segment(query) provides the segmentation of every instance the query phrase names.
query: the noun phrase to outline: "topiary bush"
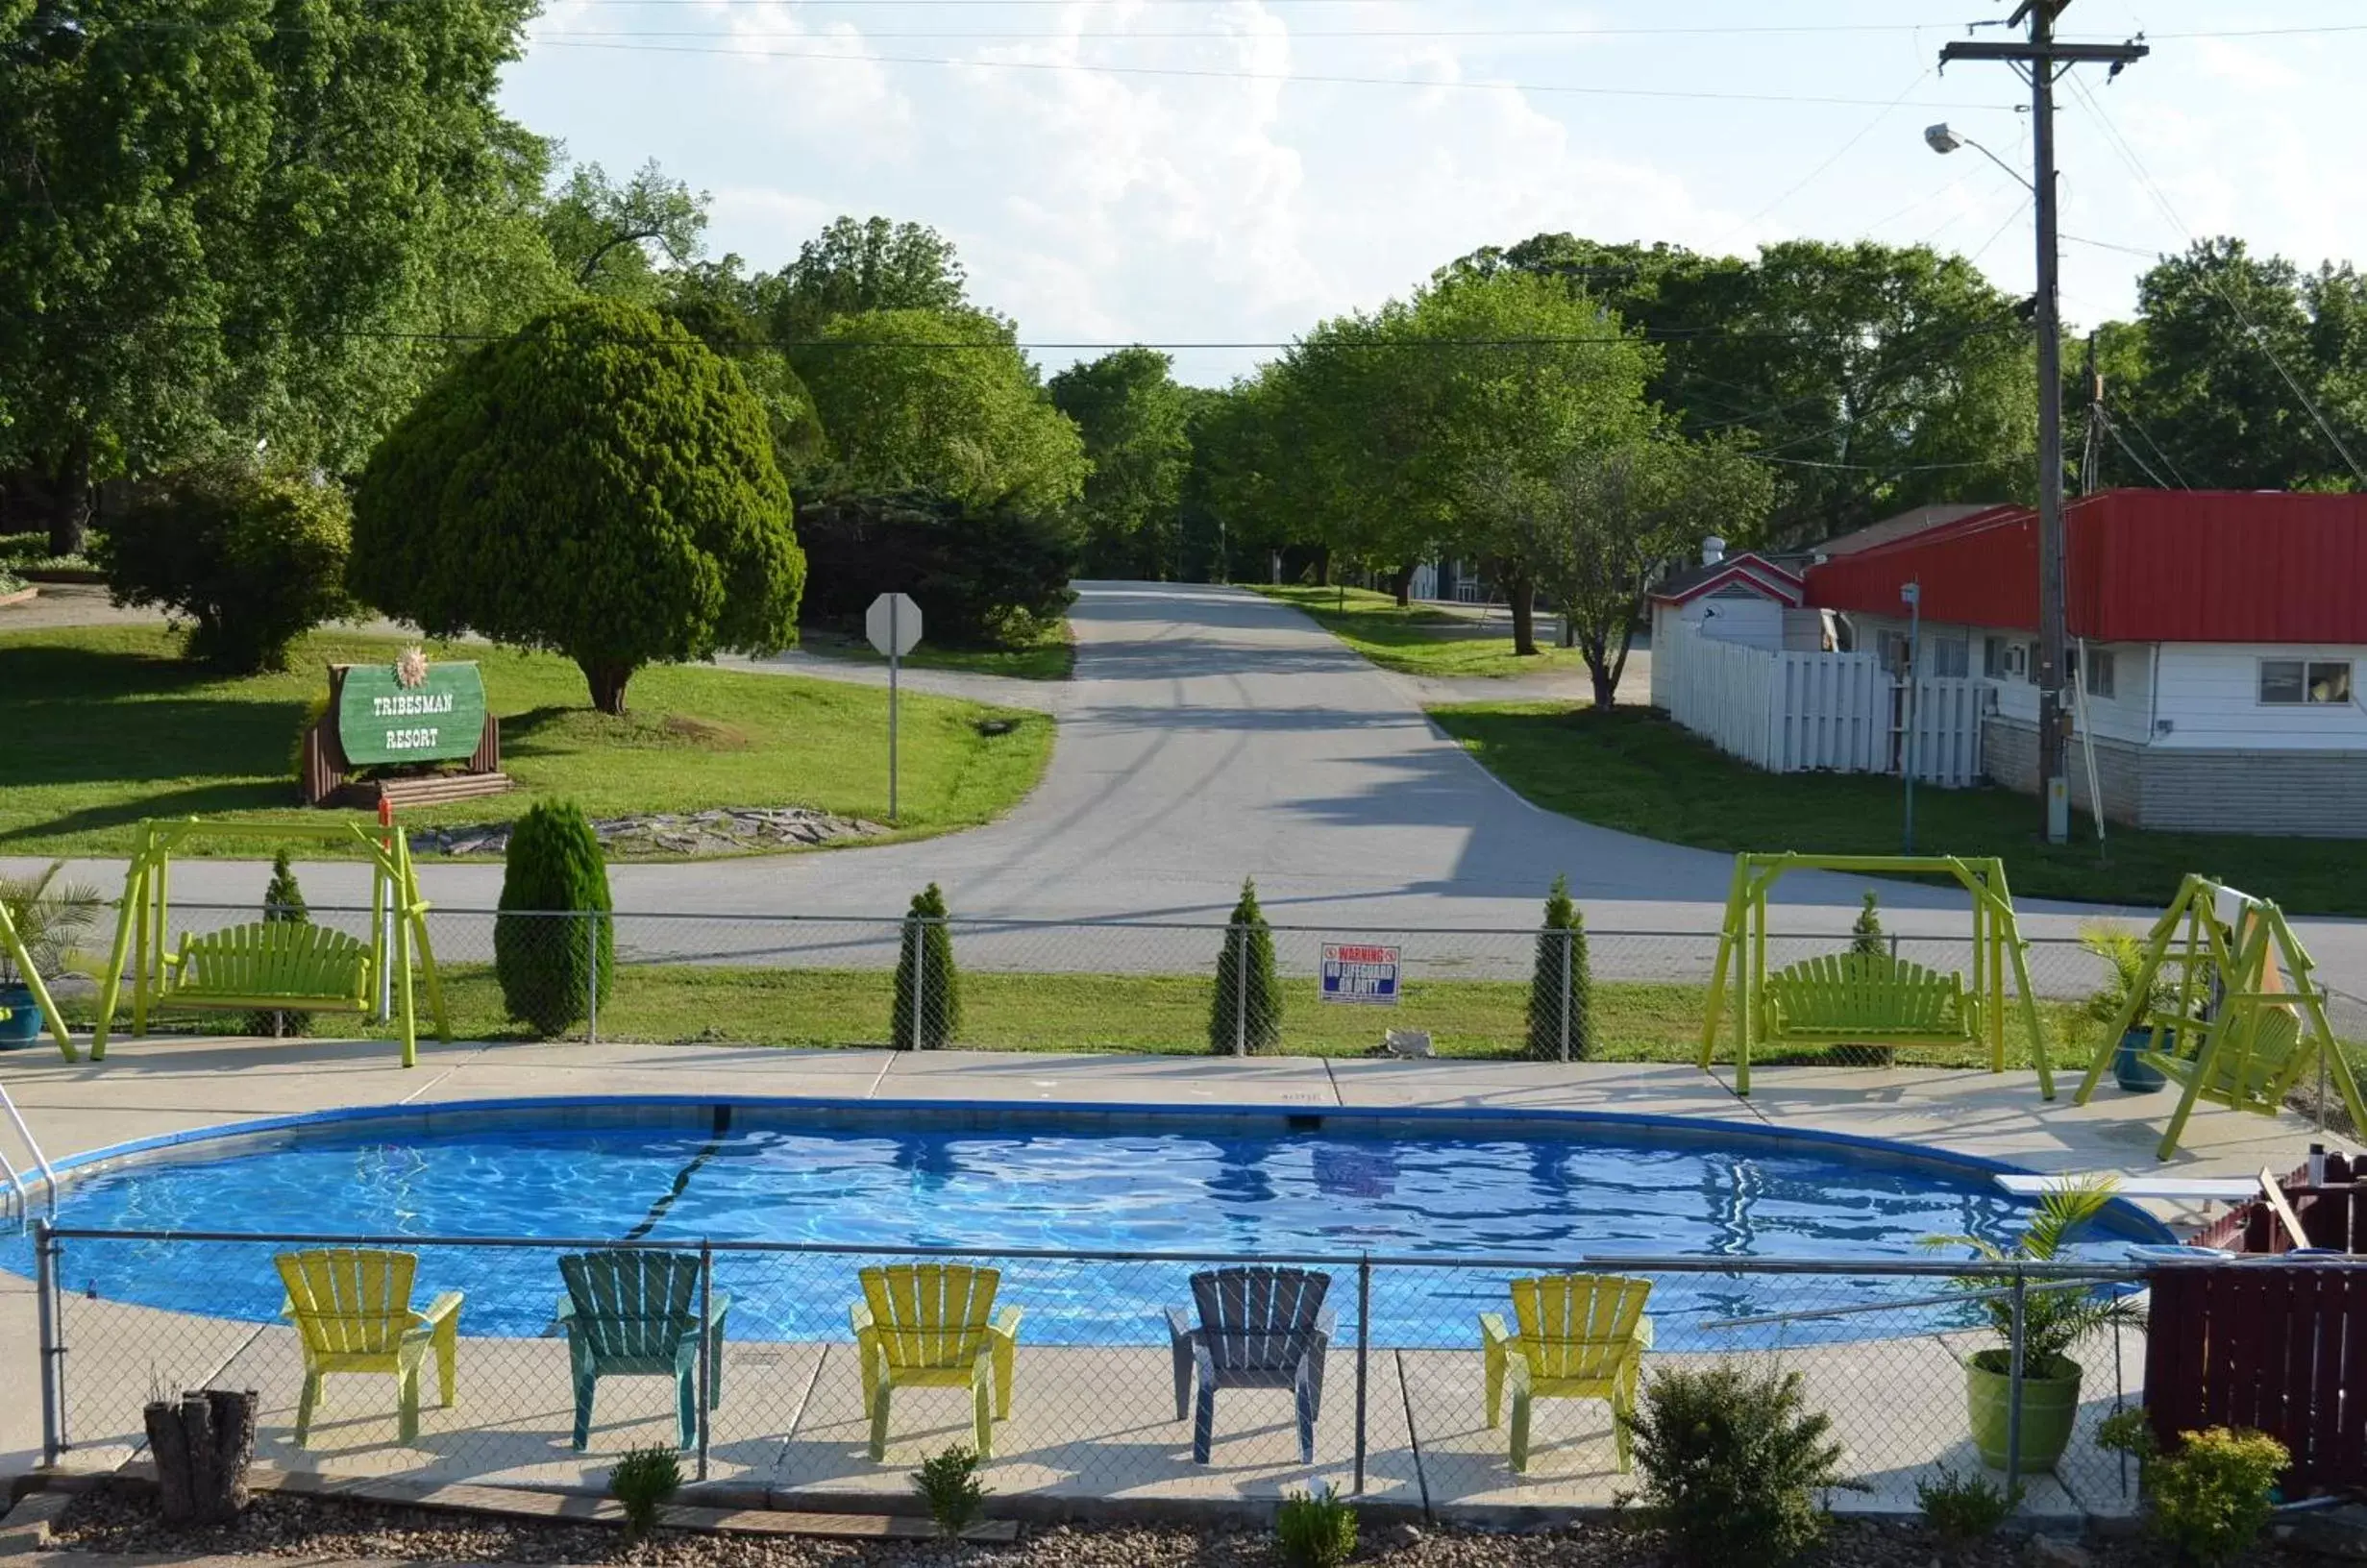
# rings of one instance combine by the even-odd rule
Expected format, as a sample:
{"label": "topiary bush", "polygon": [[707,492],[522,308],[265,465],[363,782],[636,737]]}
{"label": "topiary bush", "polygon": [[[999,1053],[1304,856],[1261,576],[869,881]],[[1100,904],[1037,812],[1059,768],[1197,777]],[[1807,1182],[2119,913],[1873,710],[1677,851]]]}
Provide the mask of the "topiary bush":
{"label": "topiary bush", "polygon": [[1527,1055],[1534,1060],[1561,1060],[1565,1039],[1565,975],[1567,979],[1566,1041],[1569,1060],[1587,1060],[1591,1056],[1590,962],[1581,913],[1569,897],[1566,875],[1556,875],[1545,905],[1542,927],[1537,938],[1527,1014]]}
{"label": "topiary bush", "polygon": [[[308,909],[285,849],[275,853],[272,874],[264,894],[262,918],[265,922],[310,923]],[[311,1014],[280,1010],[262,1010],[248,1016],[248,1033],[278,1038],[302,1037],[309,1032]]]}
{"label": "topiary bush", "polygon": [[[895,970],[890,1046],[899,1050],[945,1048],[959,1027],[961,1007],[958,977],[951,949],[947,905],[938,885],[933,882],[913,898],[901,930],[899,960]],[[916,975],[921,1005],[916,1028],[915,1008]]]}
{"label": "topiary bush", "polygon": [[94,564],[106,575],[112,601],[121,605],[158,605],[191,622],[184,644],[187,657],[240,674],[285,669],[290,645],[310,628],[354,611],[344,586],[351,537],[347,503],[340,490],[224,461],[185,469],[140,487],[132,503],[91,546]]}
{"label": "topiary bush", "polygon": [[1831,1418],[1805,1410],[1799,1372],[1754,1374],[1730,1361],[1706,1368],[1659,1372],[1647,1382],[1640,1407],[1628,1420],[1643,1498],[1652,1517],[1667,1533],[1681,1559],[1699,1568],[1789,1562],[1821,1537],[1828,1516],[1815,1505],[1814,1492],[1847,1484],[1837,1471],[1842,1445],[1831,1439]]}
{"label": "topiary bush", "polygon": [[1863,893],[1862,908],[1852,926],[1849,951],[1854,954],[1878,957],[1886,956],[1890,949],[1880,919],[1876,893],[1869,890]]}
{"label": "topiary bush", "polygon": [[[494,933],[496,973],[509,1017],[528,1022],[543,1038],[556,1037],[587,1016],[596,956],[598,998],[605,1002],[613,989],[614,937],[610,890],[597,834],[579,806],[565,801],[537,803],[512,827]],[[567,919],[552,912],[589,912]]]}
{"label": "topiary bush", "polygon": [[359,599],[442,637],[469,629],[505,644],[556,651],[579,664],[599,710],[621,715],[631,674],[646,662],[701,659],[724,648],[766,653],[794,643],[804,573],[766,409],[735,370],[679,324],[620,300],[585,300],[569,305],[472,354],[434,384],[372,453],[356,499],[350,586]]}
{"label": "topiary bush", "polygon": [[1250,1054],[1272,1053],[1280,1044],[1283,1000],[1276,970],[1271,931],[1259,907],[1253,879],[1245,879],[1241,897],[1230,917],[1218,961],[1209,1034],[1211,1052],[1232,1055],[1238,1045]]}

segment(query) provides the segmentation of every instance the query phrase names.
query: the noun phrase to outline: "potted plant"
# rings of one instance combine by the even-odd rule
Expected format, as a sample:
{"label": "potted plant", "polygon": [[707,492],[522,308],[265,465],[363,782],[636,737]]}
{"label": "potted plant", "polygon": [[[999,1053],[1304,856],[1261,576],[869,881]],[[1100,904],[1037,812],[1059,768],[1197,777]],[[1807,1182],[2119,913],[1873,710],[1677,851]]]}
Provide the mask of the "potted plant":
{"label": "potted plant", "polygon": [[[2079,1413],[2082,1369],[2069,1353],[2089,1337],[2120,1324],[2143,1329],[2146,1317],[2127,1298],[2101,1290],[2092,1282],[2041,1279],[2028,1281],[2022,1293],[2023,1360],[2019,1469],[2026,1474],[2051,1469],[2067,1447]],[[2010,1271],[1969,1274],[1957,1282],[1971,1292],[2001,1343],[1975,1352],[1965,1363],[1969,1419],[1973,1440],[1985,1464],[2001,1469],[2007,1466],[2012,1403],[2013,1276]],[[1926,1247],[1969,1247],[1983,1263],[2052,1262],[2074,1234],[2100,1216],[2113,1198],[2116,1185],[2110,1178],[2082,1178],[2050,1189],[2010,1249],[1972,1235],[1926,1237]]]}
{"label": "potted plant", "polygon": [[[2075,1015],[2083,1027],[2109,1028],[2120,1018],[2142,977],[2147,950],[2146,942],[2134,932],[2104,923],[2083,925],[2077,940],[2083,948],[2103,961],[2107,968],[2107,981],[2079,1004]],[[2127,1092],[2151,1092],[2165,1086],[2164,1074],[2141,1059],[2151,1042],[2152,1025],[2145,1021],[2149,1015],[2176,1010],[2180,1000],[2179,986],[2157,971],[2144,1006],[2117,1043],[2113,1064],[2115,1082]]]}
{"label": "potted plant", "polygon": [[[0,904],[4,904],[30,963],[46,983],[68,968],[78,941],[97,920],[105,906],[97,890],[82,884],[56,884],[64,863],[57,860],[39,872],[18,877],[0,877]],[[0,1020],[0,1050],[21,1047],[37,1039],[44,1025],[41,1012],[12,952],[0,943],[0,1005],[9,1015]]]}

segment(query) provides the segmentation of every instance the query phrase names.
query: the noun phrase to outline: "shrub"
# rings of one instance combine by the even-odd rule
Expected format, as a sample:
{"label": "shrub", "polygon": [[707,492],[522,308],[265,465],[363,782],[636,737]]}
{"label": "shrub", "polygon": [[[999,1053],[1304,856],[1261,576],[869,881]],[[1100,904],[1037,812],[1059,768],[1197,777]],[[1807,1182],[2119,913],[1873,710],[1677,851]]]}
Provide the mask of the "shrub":
{"label": "shrub", "polygon": [[1534,1060],[1559,1060],[1564,1046],[1564,981],[1566,973],[1568,983],[1566,1041],[1570,1060],[1588,1060],[1591,1053],[1590,964],[1582,916],[1568,895],[1566,876],[1557,874],[1544,908],[1543,926],[1537,937],[1533,973],[1528,1001],[1527,1054]]}
{"label": "shrub", "polygon": [[191,621],[184,649],[188,657],[239,673],[285,669],[289,645],[314,625],[353,613],[344,586],[350,540],[347,503],[339,490],[228,462],[185,469],[142,487],[129,507],[93,545],[94,563],[106,576],[114,603],[159,606]]}
{"label": "shrub", "polygon": [[1283,1002],[1275,967],[1271,931],[1257,903],[1253,878],[1245,880],[1241,898],[1232,912],[1218,961],[1209,1034],[1211,1052],[1231,1055],[1238,1044],[1249,1054],[1264,1054],[1279,1048]]}
{"label": "shrub", "polygon": [[1036,625],[1057,620],[1074,600],[1069,584],[1079,555],[1073,532],[1055,516],[1008,505],[971,505],[925,491],[897,494],[842,496],[800,506],[797,528],[810,566],[803,611],[810,620],[854,625],[879,592],[906,591],[921,607],[929,638],[949,645],[989,645],[1012,639]]}
{"label": "shrub", "polygon": [[625,1508],[629,1532],[636,1536],[647,1536],[655,1529],[659,1508],[678,1492],[682,1479],[679,1458],[676,1450],[661,1443],[630,1449],[614,1464],[609,1482],[610,1495]]}
{"label": "shrub", "polygon": [[[531,807],[510,831],[494,934],[496,971],[509,1017],[529,1022],[543,1038],[555,1037],[586,1015],[594,948],[597,954],[599,997],[605,1001],[613,987],[614,922],[604,917],[612,906],[605,867],[596,833],[581,809],[571,802],[543,802]],[[543,912],[596,912],[579,919],[556,919]],[[597,933],[587,940],[587,924]]]}
{"label": "shrub", "polygon": [[913,1488],[925,1502],[941,1533],[949,1538],[958,1537],[981,1517],[986,1488],[978,1478],[983,1459],[968,1446],[956,1444],[923,1461],[912,1478]]}
{"label": "shrub", "polygon": [[[311,923],[308,907],[285,850],[275,853],[272,874],[263,896],[262,919],[267,922]],[[281,1038],[304,1036],[309,1032],[311,1014],[283,1010],[262,1010],[248,1016],[248,1032]]]}
{"label": "shrub", "polygon": [[702,659],[723,648],[767,652],[793,643],[805,566],[792,528],[790,495],[775,462],[767,411],[733,370],[681,326],[620,300],[585,300],[569,305],[470,355],[432,386],[373,452],[357,494],[350,585],[362,600],[441,637],[471,629],[501,643],[558,651],[579,664],[600,711],[622,714],[631,674],[649,661]]}
{"label": "shrub", "polygon": [[1698,1371],[1664,1371],[1650,1378],[1639,1409],[1628,1419],[1644,1501],[1685,1561],[1704,1567],[1788,1562],[1820,1537],[1826,1521],[1812,1494],[1846,1484],[1837,1471],[1842,1447],[1830,1439],[1831,1418],[1803,1410],[1800,1373],[1755,1375],[1728,1361]]}
{"label": "shrub", "polygon": [[2155,1458],[2148,1465],[2153,1529],[2187,1560],[2212,1568],[2243,1560],[2271,1516],[2274,1485],[2291,1458],[2280,1441],[2258,1432],[2222,1428],[2182,1433],[2177,1451]]}
{"label": "shrub", "polygon": [[1879,957],[1888,955],[1889,948],[1880,919],[1876,893],[1869,890],[1863,893],[1862,909],[1853,923],[1849,951],[1855,954]]}
{"label": "shrub", "polygon": [[[900,1050],[944,1048],[958,1029],[961,1010],[958,974],[953,960],[946,903],[938,885],[933,882],[913,898],[901,930],[899,960],[895,970],[890,1046]],[[916,973],[920,980],[921,1016],[916,1023],[913,1006]]]}
{"label": "shrub", "polygon": [[2014,1508],[2016,1497],[1977,1472],[1960,1476],[1943,1466],[1936,1480],[1917,1482],[1917,1503],[1936,1533],[1952,1546],[1965,1546],[1991,1537]]}
{"label": "shrub", "polygon": [[1336,1488],[1327,1483],[1319,1485],[1313,1493],[1293,1490],[1280,1504],[1276,1517],[1276,1537],[1285,1568],[1340,1568],[1355,1552],[1358,1539],[1358,1516],[1354,1507],[1341,1498]]}

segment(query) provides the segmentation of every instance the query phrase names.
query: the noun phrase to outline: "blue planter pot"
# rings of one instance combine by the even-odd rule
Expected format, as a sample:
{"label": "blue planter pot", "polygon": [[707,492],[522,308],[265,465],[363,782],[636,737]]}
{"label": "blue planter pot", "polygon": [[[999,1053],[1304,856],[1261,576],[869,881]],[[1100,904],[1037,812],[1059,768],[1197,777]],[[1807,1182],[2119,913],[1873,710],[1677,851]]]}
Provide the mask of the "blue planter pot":
{"label": "blue planter pot", "polygon": [[9,1017],[0,1019],[0,1050],[20,1048],[37,1041],[44,1024],[43,1017],[29,987],[21,985],[0,985],[0,1009],[8,1009]]}
{"label": "blue planter pot", "polygon": [[2151,1092],[2165,1087],[2167,1079],[2159,1070],[2141,1060],[2140,1053],[2150,1045],[2151,1034],[2150,1030],[2133,1030],[2125,1033],[2116,1050],[2113,1066],[2115,1081],[2124,1091],[2140,1093]]}

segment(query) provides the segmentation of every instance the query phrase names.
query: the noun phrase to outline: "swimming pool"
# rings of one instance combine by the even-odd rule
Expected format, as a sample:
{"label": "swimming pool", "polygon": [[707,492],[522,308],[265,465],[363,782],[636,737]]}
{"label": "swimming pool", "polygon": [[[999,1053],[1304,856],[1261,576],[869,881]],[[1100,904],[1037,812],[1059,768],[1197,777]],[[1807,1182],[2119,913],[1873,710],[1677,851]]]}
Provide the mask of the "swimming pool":
{"label": "swimming pool", "polygon": [[[1510,1262],[1635,1258],[1903,1260],[1935,1232],[2009,1237],[2029,1206],[1997,1190],[1985,1170],[1836,1141],[1574,1116],[1446,1120],[1399,1115],[1214,1116],[744,1102],[727,1104],[642,1103],[399,1112],[302,1123],[108,1164],[67,1187],[59,1223],[106,1230],[787,1243],[798,1248],[976,1248],[1003,1254],[1003,1299],[1025,1306],[1032,1342],[1110,1343],[1147,1338],[1159,1305],[1183,1298],[1188,1263],[1122,1259],[1111,1254],[1320,1257],[1347,1266],[1361,1254],[1418,1261],[1375,1273],[1372,1335],[1383,1344],[1462,1343],[1475,1311],[1500,1307]],[[270,1319],[281,1305],[269,1244],[76,1239],[68,1241],[61,1277],[67,1291],[219,1316]],[[858,1256],[724,1251],[716,1259],[716,1286],[732,1291],[733,1337],[797,1339],[842,1335]],[[1653,1298],[1665,1344],[1713,1343],[1696,1325],[1721,1317],[1932,1295],[1930,1279],[1716,1273],[1664,1275]],[[558,1282],[550,1249],[425,1247],[420,1288],[466,1290],[470,1334],[531,1335],[547,1329]],[[1930,1326],[1929,1311],[1788,1326],[1794,1339],[1850,1338]],[[2091,1252],[2158,1237],[2148,1220],[2129,1210],[2101,1227]],[[1104,1255],[1090,1262],[1009,1256],[1047,1250]],[[4,1254],[10,1268],[30,1268],[30,1246],[18,1239]],[[1352,1285],[1334,1298],[1351,1320]]]}

